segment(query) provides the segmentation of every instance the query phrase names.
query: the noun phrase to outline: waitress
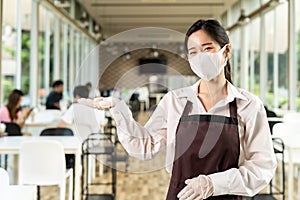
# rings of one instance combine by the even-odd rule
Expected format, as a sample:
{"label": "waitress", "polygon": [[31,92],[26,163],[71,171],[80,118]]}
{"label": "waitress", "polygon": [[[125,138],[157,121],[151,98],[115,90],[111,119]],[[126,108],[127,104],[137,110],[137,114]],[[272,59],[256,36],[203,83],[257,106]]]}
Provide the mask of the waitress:
{"label": "waitress", "polygon": [[228,36],[217,20],[199,20],[190,27],[186,35],[185,44],[191,69],[201,79],[192,86],[171,91],[166,94],[145,126],[141,126],[133,119],[132,114],[125,102],[114,98],[95,98],[95,104],[98,109],[110,108],[111,113],[115,120],[117,125],[119,139],[125,148],[132,156],[142,159],[152,159],[159,151],[167,150],[167,169],[172,175],[166,199],[171,200],[178,199],[182,200],[205,199],[237,200],[244,196],[253,196],[265,187],[273,177],[276,166],[276,161],[266,115],[263,104],[258,97],[242,89],[233,86],[231,77],[230,60],[231,47]]}

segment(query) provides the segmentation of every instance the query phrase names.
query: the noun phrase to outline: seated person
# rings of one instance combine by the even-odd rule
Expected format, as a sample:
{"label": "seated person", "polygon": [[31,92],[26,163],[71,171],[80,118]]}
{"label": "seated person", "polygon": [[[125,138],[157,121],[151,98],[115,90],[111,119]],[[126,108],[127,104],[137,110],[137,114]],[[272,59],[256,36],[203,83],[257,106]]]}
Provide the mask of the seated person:
{"label": "seated person", "polygon": [[88,87],[89,94],[89,98],[93,98],[101,96],[100,95],[100,94],[99,90],[93,88],[91,82],[87,82],[89,83],[86,83],[87,89]]}
{"label": "seated person", "polygon": [[53,87],[53,91],[50,92],[46,100],[46,109],[56,109],[60,110],[60,100],[62,99],[63,95],[63,81],[59,80],[58,80],[54,82],[52,86]]}
{"label": "seated person", "polygon": [[95,133],[99,132],[100,128],[105,125],[106,121],[105,116],[105,111],[102,111],[77,103],[77,100],[81,98],[88,98],[89,92],[87,87],[85,86],[76,86],[73,92],[74,100],[74,102],[64,114],[61,118],[60,122],[58,123],[58,127],[64,127],[76,124],[75,125],[76,130],[81,138],[84,139],[91,133]]}
{"label": "seated person", "polygon": [[[266,111],[267,117],[278,117],[275,112],[268,109],[267,106],[264,106],[264,107]],[[279,121],[269,121],[268,124],[269,122],[269,126],[271,134],[273,134],[273,127],[275,124],[281,122]]]}
{"label": "seated person", "polygon": [[[32,110],[31,108],[24,108],[22,111],[21,106],[22,98],[24,95],[24,93],[20,90],[14,89],[9,95],[7,105],[2,107],[0,110],[0,122],[13,122],[19,125],[21,129],[22,127],[23,129],[26,120],[30,114]],[[27,136],[32,135],[29,133],[24,133],[23,135]]]}

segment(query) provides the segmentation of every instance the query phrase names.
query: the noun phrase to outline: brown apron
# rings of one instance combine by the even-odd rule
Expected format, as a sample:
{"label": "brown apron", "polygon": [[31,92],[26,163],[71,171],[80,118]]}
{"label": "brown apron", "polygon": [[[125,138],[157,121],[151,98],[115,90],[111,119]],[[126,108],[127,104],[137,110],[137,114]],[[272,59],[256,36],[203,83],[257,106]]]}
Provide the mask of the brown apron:
{"label": "brown apron", "polygon": [[[185,107],[179,122],[176,133],[176,137],[175,156],[173,166],[171,179],[167,196],[167,200],[173,200],[178,199],[177,195],[186,185],[185,180],[199,176],[201,174],[206,175],[218,172],[221,172],[231,168],[238,168],[238,163],[240,151],[240,145],[238,129],[237,111],[236,100],[235,100],[229,104],[230,110],[230,117],[218,115],[188,115],[191,109],[192,102],[188,101]],[[231,195],[224,195],[220,196],[214,196],[207,198],[210,200],[220,199],[225,200],[238,200],[243,199],[239,196]]]}

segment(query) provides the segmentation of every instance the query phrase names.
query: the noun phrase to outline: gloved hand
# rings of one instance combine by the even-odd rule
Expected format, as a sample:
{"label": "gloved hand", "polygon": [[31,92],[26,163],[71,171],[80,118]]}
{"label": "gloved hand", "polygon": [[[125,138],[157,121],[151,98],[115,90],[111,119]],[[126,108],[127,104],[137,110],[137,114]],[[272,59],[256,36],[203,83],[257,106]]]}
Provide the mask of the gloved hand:
{"label": "gloved hand", "polygon": [[78,102],[78,103],[101,110],[109,109],[115,106],[120,100],[114,97],[96,97],[98,98],[90,99],[81,98],[77,100]]}
{"label": "gloved hand", "polygon": [[115,106],[120,100],[118,98],[112,97],[106,97],[108,98],[101,97],[97,97],[99,98],[94,98],[95,105],[95,109],[96,108],[100,110],[109,109]]}
{"label": "gloved hand", "polygon": [[212,181],[211,181],[210,177],[203,175],[198,175],[200,176],[191,179],[187,179],[185,182],[187,185],[179,192],[177,196],[179,199],[180,200],[201,200],[206,199],[212,195],[214,190]]}

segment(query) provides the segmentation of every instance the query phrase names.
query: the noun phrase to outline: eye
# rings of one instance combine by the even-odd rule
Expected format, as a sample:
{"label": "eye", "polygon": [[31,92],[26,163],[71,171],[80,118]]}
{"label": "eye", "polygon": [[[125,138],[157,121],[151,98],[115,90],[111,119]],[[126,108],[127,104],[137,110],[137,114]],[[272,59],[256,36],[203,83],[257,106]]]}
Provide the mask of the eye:
{"label": "eye", "polygon": [[194,55],[198,52],[194,51],[190,51],[192,52],[189,52],[190,57],[192,55]]}
{"label": "eye", "polygon": [[212,50],[214,48],[210,47],[207,47],[202,51],[207,52],[208,52]]}

